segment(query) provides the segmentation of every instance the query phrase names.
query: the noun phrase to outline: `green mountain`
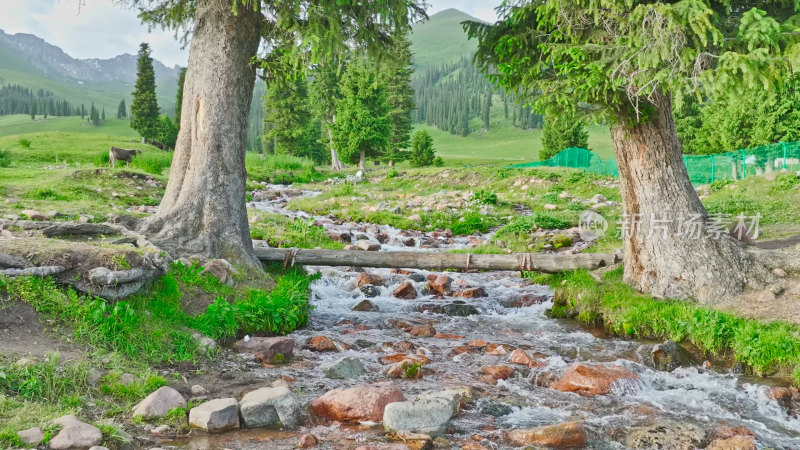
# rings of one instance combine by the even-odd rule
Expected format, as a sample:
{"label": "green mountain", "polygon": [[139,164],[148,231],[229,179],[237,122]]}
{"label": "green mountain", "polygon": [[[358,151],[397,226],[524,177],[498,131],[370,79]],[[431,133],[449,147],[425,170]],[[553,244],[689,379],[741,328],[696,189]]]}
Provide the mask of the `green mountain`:
{"label": "green mountain", "polygon": [[[136,55],[125,54],[109,59],[76,59],[69,56],[59,48],[34,35],[21,33],[12,35],[0,31],[0,85],[21,85],[35,92],[40,89],[52,92],[55,98],[66,100],[75,105],[84,104],[87,109],[92,102],[100,109],[105,108],[107,114],[114,115],[121,99],[125,99],[127,105],[131,104],[136,74]],[[175,96],[177,92],[177,83],[178,67],[169,68],[154,60],[157,87],[156,92],[159,104],[163,112],[171,112],[174,108]]]}
{"label": "green mountain", "polygon": [[411,43],[411,49],[414,56],[414,65],[417,72],[433,67],[437,67],[458,61],[464,57],[471,57],[477,48],[477,40],[468,40],[460,23],[468,20],[477,21],[478,19],[456,9],[447,9],[431,15],[427,21],[414,24],[412,28]]}

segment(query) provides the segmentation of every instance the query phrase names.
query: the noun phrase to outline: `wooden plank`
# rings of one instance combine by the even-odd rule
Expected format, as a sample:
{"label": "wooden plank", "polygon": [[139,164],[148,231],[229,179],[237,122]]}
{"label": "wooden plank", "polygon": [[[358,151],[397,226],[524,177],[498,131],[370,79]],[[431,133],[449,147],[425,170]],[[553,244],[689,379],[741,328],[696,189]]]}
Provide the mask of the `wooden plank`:
{"label": "wooden plank", "polygon": [[[377,252],[350,250],[323,250],[256,247],[255,254],[263,262],[284,262],[293,255],[289,254],[294,251],[294,264],[301,265],[370,267],[441,270],[447,269],[508,270],[514,271],[522,269],[546,273],[555,273],[566,270],[593,269],[610,265],[619,261],[615,254],[603,253],[556,254],[548,253],[494,254],[443,253],[421,252]],[[290,258],[288,264],[293,264]]]}

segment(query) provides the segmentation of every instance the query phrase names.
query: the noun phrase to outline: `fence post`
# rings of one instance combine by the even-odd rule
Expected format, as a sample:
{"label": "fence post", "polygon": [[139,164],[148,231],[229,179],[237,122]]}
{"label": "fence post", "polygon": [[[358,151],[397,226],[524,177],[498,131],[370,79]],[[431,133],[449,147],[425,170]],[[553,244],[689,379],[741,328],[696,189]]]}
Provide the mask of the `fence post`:
{"label": "fence post", "polygon": [[783,151],[783,168],[785,171],[786,167],[787,151],[787,146],[785,142],[781,142],[781,144]]}
{"label": "fence post", "polygon": [[742,171],[743,169],[742,179],[746,178],[746,154],[744,149],[740,149],[740,152],[742,156]]}
{"label": "fence post", "polygon": [[713,153],[711,156],[711,182],[713,183],[715,180],[715,161]]}

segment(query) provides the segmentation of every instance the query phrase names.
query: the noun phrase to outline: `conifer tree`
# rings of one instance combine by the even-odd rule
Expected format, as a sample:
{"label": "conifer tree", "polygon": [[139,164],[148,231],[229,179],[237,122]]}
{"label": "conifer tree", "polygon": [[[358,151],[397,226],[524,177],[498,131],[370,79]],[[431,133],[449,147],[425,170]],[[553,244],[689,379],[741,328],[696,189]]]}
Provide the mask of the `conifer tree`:
{"label": "conifer tree", "polygon": [[375,69],[362,60],[357,60],[349,65],[342,81],[342,98],[337,107],[336,120],[333,127],[334,133],[334,141],[343,158],[353,163],[358,162],[362,171],[366,170],[366,157],[378,159],[385,155],[391,129],[391,120],[388,115],[389,111],[383,86],[376,82]]}
{"label": "conifer tree", "polygon": [[130,126],[138,132],[142,138],[143,142],[147,139],[155,139],[159,129],[159,108],[157,102],[155,91],[155,78],[152,60],[150,55],[151,49],[147,43],[142,43],[138,54],[137,65],[137,78],[133,95],[133,102],[131,106],[131,117]]}
{"label": "conifer tree", "polygon": [[336,107],[341,97],[340,82],[344,64],[343,60],[337,57],[328,59],[320,64],[314,72],[314,76],[309,93],[309,102],[314,115],[321,122],[322,130],[327,134],[332,170],[337,171],[344,168],[334,141],[333,132],[333,126],[336,116]]}
{"label": "conifer tree", "polygon": [[34,100],[31,105],[31,111],[30,109],[31,119],[34,120],[35,120],[35,118],[37,110],[36,106],[36,102]]}
{"label": "conifer tree", "polygon": [[103,106],[101,116],[101,121],[105,121],[106,117],[105,114],[105,110]]}
{"label": "conifer tree", "polygon": [[122,99],[119,104],[118,108],[117,117],[119,119],[126,118],[127,116],[127,109],[124,98]]}
{"label": "conifer tree", "polygon": [[81,104],[80,111],[81,120],[82,119],[84,119],[86,114],[85,108],[84,104]]}
{"label": "conifer tree", "polygon": [[389,109],[389,115],[391,122],[391,131],[385,157],[391,164],[408,158],[408,148],[410,141],[412,125],[411,112],[414,107],[414,91],[411,85],[411,76],[413,72],[411,59],[410,42],[407,35],[407,30],[393,35],[393,43],[389,58],[381,66],[379,74],[380,82],[385,86],[386,94],[386,102]]}
{"label": "conifer tree", "polygon": [[181,115],[181,111],[183,99],[183,87],[185,82],[185,78],[187,70],[187,68],[182,68],[179,75],[178,80],[178,88],[176,97],[175,114],[175,125],[180,128]]}
{"label": "conifer tree", "polygon": [[425,129],[415,132],[411,141],[412,151],[411,149],[410,162],[411,166],[416,168],[421,167],[425,167],[433,165],[436,158],[433,146],[433,140],[431,136]]}
{"label": "conifer tree", "polygon": [[583,122],[574,112],[563,111],[565,112],[549,114],[544,118],[544,125],[541,138],[542,148],[539,153],[539,159],[544,160],[553,156],[565,149],[573,147],[584,148],[588,148],[588,133]]}
{"label": "conifer tree", "polygon": [[267,85],[267,93],[264,100],[267,107],[265,114],[265,124],[270,124],[264,136],[266,140],[274,140],[274,154],[288,154],[296,156],[312,156],[306,154],[311,143],[307,133],[311,119],[311,114],[308,104],[308,93],[306,77],[302,74],[296,74],[290,79],[276,78]]}

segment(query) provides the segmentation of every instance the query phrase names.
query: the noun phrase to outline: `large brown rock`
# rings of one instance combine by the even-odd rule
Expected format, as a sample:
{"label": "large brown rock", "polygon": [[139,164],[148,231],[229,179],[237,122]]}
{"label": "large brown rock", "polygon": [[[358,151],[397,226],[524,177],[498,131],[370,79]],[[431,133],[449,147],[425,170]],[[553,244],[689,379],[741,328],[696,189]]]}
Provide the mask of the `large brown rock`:
{"label": "large brown rock", "polygon": [[66,415],[54,420],[53,423],[62,426],[60,430],[52,439],[49,444],[51,449],[62,449],[89,448],[93,446],[98,445],[102,442],[102,432],[95,426],[82,422],[72,415]]}
{"label": "large brown rock", "polygon": [[286,337],[252,337],[247,341],[241,340],[233,344],[233,349],[240,353],[251,353],[259,360],[263,362],[270,363],[274,362],[278,354],[282,355],[284,359],[293,355],[294,347],[295,343],[293,339]]}
{"label": "large brown rock", "polygon": [[363,272],[356,277],[355,282],[356,287],[361,287],[365,285],[383,286],[383,281],[381,277],[377,275],[371,274]]}
{"label": "large brown rock", "polygon": [[436,335],[436,331],[434,327],[429,325],[424,325],[420,326],[414,327],[408,332],[414,336],[423,337],[431,337]]}
{"label": "large brown rock", "polygon": [[343,342],[332,339],[326,336],[316,336],[311,338],[304,344],[304,348],[314,351],[321,352],[336,352],[348,350],[349,346]]}
{"label": "large brown rock", "polygon": [[632,372],[620,366],[614,365],[609,365],[574,363],[567,370],[558,381],[550,386],[554,389],[565,392],[574,392],[583,396],[591,396],[608,394],[613,384],[622,380],[629,380],[633,381],[637,380],[637,376]]}
{"label": "large brown rock", "polygon": [[163,386],[153,392],[143,399],[140,403],[136,405],[132,415],[133,417],[152,418],[158,418],[166,416],[172,410],[176,408],[185,408],[187,404],[184,398],[178,391],[171,387],[167,386]]}
{"label": "large brown rock", "polygon": [[449,276],[444,275],[440,275],[433,280],[428,280],[428,284],[429,288],[442,296],[448,295],[450,291],[452,280]]}
{"label": "large brown rock", "polygon": [[398,388],[362,386],[348,389],[337,389],[329,391],[311,403],[312,411],[317,415],[339,421],[364,421],[381,422],[386,405],[393,402],[406,401],[403,393]]}
{"label": "large brown rock", "polygon": [[487,297],[488,295],[485,290],[481,286],[476,288],[468,288],[457,291],[453,294],[454,297],[467,298],[474,298]]}
{"label": "large brown rock", "polygon": [[751,436],[746,436],[739,435],[724,439],[716,439],[712,441],[706,449],[707,450],[755,450],[757,449],[754,438]]}
{"label": "large brown rock", "polygon": [[515,447],[521,447],[530,445],[537,446],[544,446],[554,448],[584,448],[587,444],[587,435],[582,425],[577,422],[569,422],[560,424],[527,429],[521,429],[509,431],[506,436],[508,444]]}
{"label": "large brown rock", "polygon": [[412,283],[407,281],[400,285],[394,290],[392,295],[396,298],[401,299],[417,299],[417,293]]}
{"label": "large brown rock", "polygon": [[486,366],[481,369],[484,375],[481,376],[480,379],[490,384],[496,385],[498,380],[504,380],[510,378],[514,372],[514,368],[507,366],[500,365],[496,366]]}

